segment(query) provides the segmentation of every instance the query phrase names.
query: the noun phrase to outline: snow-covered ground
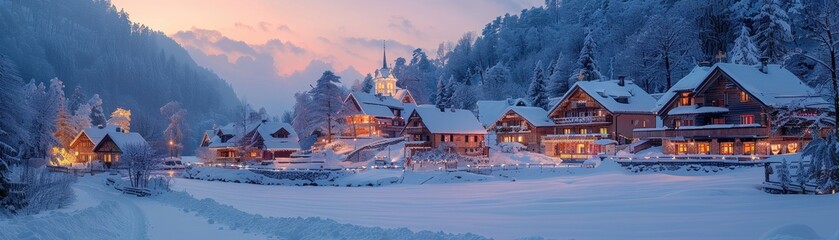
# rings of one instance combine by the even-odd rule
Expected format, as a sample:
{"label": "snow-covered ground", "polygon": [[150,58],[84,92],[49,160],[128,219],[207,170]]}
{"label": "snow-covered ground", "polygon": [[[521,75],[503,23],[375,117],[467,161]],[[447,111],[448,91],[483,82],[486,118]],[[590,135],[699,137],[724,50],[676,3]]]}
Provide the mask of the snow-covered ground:
{"label": "snow-covered ground", "polygon": [[613,167],[607,167],[602,171],[534,179],[442,184],[405,184],[374,188],[294,187],[227,183],[182,179],[176,179],[176,188],[187,192],[198,198],[210,198],[249,213],[278,217],[325,217],[339,222],[389,228],[406,227],[412,230],[442,231],[456,233],[473,233],[499,239],[511,239],[534,236],[563,239],[757,239],[774,228],[788,224],[805,224],[824,237],[833,235],[839,228],[835,221],[839,210],[839,196],[770,195],[759,189],[763,176],[763,168],[741,169],[727,172],[698,176],[658,173],[633,174]]}

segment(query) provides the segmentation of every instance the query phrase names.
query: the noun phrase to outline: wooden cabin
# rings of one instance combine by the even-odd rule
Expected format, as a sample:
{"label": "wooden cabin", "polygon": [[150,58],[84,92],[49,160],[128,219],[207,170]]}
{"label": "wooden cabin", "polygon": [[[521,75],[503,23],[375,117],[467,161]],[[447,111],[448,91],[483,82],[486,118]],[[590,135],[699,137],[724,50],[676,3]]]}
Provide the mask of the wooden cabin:
{"label": "wooden cabin", "polygon": [[119,165],[120,155],[128,148],[133,145],[148,145],[148,143],[142,136],[137,133],[129,132],[109,132],[94,146],[93,151],[97,158],[101,160],[108,169]]}
{"label": "wooden cabin", "polygon": [[488,126],[487,130],[495,133],[495,140],[497,143],[508,142],[516,142],[524,145],[528,151],[535,152],[543,152],[541,141],[542,137],[554,133],[556,125],[548,116],[548,112],[541,108],[535,107],[518,106],[508,107],[504,113]]}
{"label": "wooden cabin", "polygon": [[204,159],[208,162],[215,163],[237,163],[247,161],[252,161],[273,160],[277,158],[288,158],[295,152],[300,151],[299,139],[298,135],[290,125],[286,123],[262,121],[258,122],[254,121],[249,123],[245,126],[239,123],[232,123],[222,127],[207,132],[202,138],[200,146],[214,152],[212,159]]}
{"label": "wooden cabin", "polygon": [[402,134],[408,137],[408,142],[405,143],[407,155],[413,155],[419,152],[432,149],[445,148],[444,150],[467,156],[486,156],[488,152],[485,144],[485,140],[487,132],[471,111],[462,109],[446,108],[438,107],[430,105],[420,105],[415,108],[408,118],[408,122],[403,131]]}
{"label": "wooden cabin", "polygon": [[811,138],[806,129],[798,125],[781,126],[779,131],[773,131],[772,121],[773,115],[777,109],[793,105],[800,106],[808,106],[807,110],[798,111],[794,114],[816,115],[829,108],[829,104],[792,73],[776,64],[744,65],[720,63],[710,67],[698,67],[672,87],[659,101],[655,110],[662,120],[661,125],[654,128],[636,129],[634,134],[644,140],[661,142],[663,154],[759,155],[769,155],[799,152]]}
{"label": "wooden cabin", "polygon": [[652,111],[655,106],[656,100],[649,94],[631,81],[626,81],[622,77],[617,80],[597,81],[580,81],[574,84],[571,88],[549,111],[548,117],[552,119],[556,125],[555,132],[541,137],[545,155],[567,159],[586,159],[601,153],[607,153],[607,145],[614,144],[622,145],[630,143],[634,139],[633,130],[637,128],[651,127],[655,125],[655,116]]}
{"label": "wooden cabin", "polygon": [[[102,161],[105,163],[109,163],[118,161],[120,151],[118,146],[114,146],[114,144],[122,144],[130,142],[143,143],[147,144],[145,140],[138,133],[133,133],[125,132],[117,126],[109,125],[89,128],[83,130],[70,142],[69,149],[75,153],[77,163],[84,163],[92,161]],[[98,152],[96,147],[102,147]],[[108,143],[101,144],[104,141]],[[114,140],[115,137],[119,140]],[[123,142],[117,142],[124,140]]]}

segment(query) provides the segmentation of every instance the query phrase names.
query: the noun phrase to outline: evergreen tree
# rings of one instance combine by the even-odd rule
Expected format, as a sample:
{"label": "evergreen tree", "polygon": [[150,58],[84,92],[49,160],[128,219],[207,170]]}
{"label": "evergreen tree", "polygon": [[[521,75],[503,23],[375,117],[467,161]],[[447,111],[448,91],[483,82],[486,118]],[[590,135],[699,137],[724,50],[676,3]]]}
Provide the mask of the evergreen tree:
{"label": "evergreen tree", "polygon": [[554,71],[551,75],[548,75],[548,82],[547,86],[549,87],[548,96],[551,97],[559,97],[563,96],[568,89],[568,82],[566,78],[560,74],[559,67],[559,63],[562,62],[562,56],[560,53],[558,58],[555,62],[555,66],[553,67]]}
{"label": "evergreen tree", "polygon": [[19,76],[15,66],[7,59],[0,54],[0,85],[3,89],[0,93],[0,203],[6,202],[2,200],[8,195],[8,190],[10,186],[8,176],[9,164],[18,161],[22,145],[26,142],[30,134],[26,129],[32,113],[26,104],[20,104],[25,93],[22,90],[23,82]]}
{"label": "evergreen tree", "polygon": [[55,104],[50,104],[50,98],[46,91],[46,87],[43,83],[35,84],[33,80],[25,86],[26,97],[25,100],[26,106],[33,111],[34,114],[28,132],[30,133],[29,144],[29,149],[26,155],[28,157],[41,158],[45,157],[50,148],[58,144],[58,141],[53,134],[55,131],[55,117],[58,110]]}
{"label": "evergreen tree", "polygon": [[368,73],[366,77],[364,79],[361,84],[362,85],[362,89],[361,90],[366,93],[371,93],[375,86],[374,80],[372,75]]}
{"label": "evergreen tree", "polygon": [[758,13],[753,19],[754,23],[755,34],[754,38],[756,45],[763,57],[768,57],[771,63],[781,63],[785,57],[788,51],[788,46],[793,39],[789,22],[789,18],[785,10],[781,6],[778,0],[766,0]]}
{"label": "evergreen tree", "polygon": [[88,102],[91,108],[91,115],[90,113],[91,124],[94,126],[104,126],[108,123],[106,121],[105,113],[102,106],[103,102],[98,94],[94,94]]}
{"label": "evergreen tree", "polygon": [[107,125],[114,125],[120,127],[123,131],[128,132],[130,131],[131,114],[131,110],[121,108],[117,108],[111,115],[107,121]]}
{"label": "evergreen tree", "polygon": [[440,106],[446,106],[448,103],[448,98],[446,97],[447,93],[446,85],[442,77],[438,79],[438,81],[435,96],[435,105]]}
{"label": "evergreen tree", "polygon": [[455,104],[452,100],[455,90],[456,92],[455,86],[457,82],[454,77],[455,76],[451,76],[447,82],[444,89],[444,97],[446,105],[445,106],[449,107],[454,104]]}
{"label": "evergreen tree", "polygon": [[740,29],[740,33],[736,39],[734,45],[728,55],[731,63],[750,65],[754,65],[759,63],[759,57],[760,53],[759,51],[752,41],[752,38],[749,30],[747,26],[743,25]]}
{"label": "evergreen tree", "polygon": [[85,98],[84,94],[80,85],[76,85],[74,88],[72,95],[67,99],[68,111],[69,112],[73,112],[74,114],[81,104],[85,103]]}
{"label": "evergreen tree", "polygon": [[534,70],[533,75],[530,86],[528,90],[528,99],[533,106],[542,108],[547,109],[549,103],[549,99],[547,95],[546,83],[546,79],[544,71],[542,67],[541,62],[538,62]]}
{"label": "evergreen tree", "polygon": [[595,49],[597,46],[593,39],[591,31],[590,31],[585,35],[583,46],[580,52],[577,62],[577,67],[572,73],[570,77],[570,81],[580,81],[578,80],[589,81],[599,79],[602,77],[595,59],[594,54]]}
{"label": "evergreen tree", "polygon": [[343,92],[339,86],[341,78],[330,71],[325,71],[317,81],[316,85],[310,92],[312,95],[311,113],[314,117],[312,124],[327,134],[332,133],[335,127],[335,122],[338,119],[336,115],[340,109],[342,104],[342,98]]}
{"label": "evergreen tree", "polygon": [[57,78],[53,78],[50,82],[49,97],[51,103],[55,104],[57,111],[55,118],[55,130],[53,134],[58,141],[59,146],[67,148],[78,132],[76,132],[74,126],[71,122],[71,116],[67,109],[66,99],[63,91],[64,86],[62,81]]}
{"label": "evergreen tree", "polygon": [[781,163],[777,166],[775,170],[778,175],[778,179],[781,185],[785,192],[792,184],[791,174],[790,174],[788,161],[784,158]]}
{"label": "evergreen tree", "polygon": [[300,144],[302,149],[309,149],[316,139],[312,134],[316,128],[315,121],[315,117],[310,110],[313,103],[311,95],[307,92],[295,93],[295,101],[293,118],[292,122],[292,126],[298,134],[300,138]]}
{"label": "evergreen tree", "polygon": [[804,164],[804,160],[800,158],[797,162],[797,170],[795,176],[795,184],[804,189],[804,185],[806,184],[808,180],[807,171]]}
{"label": "evergreen tree", "polygon": [[504,99],[506,96],[503,95],[505,91],[505,87],[510,80],[510,72],[508,68],[500,62],[495,65],[486,71],[485,76],[484,83],[481,85],[484,99],[497,100]]}

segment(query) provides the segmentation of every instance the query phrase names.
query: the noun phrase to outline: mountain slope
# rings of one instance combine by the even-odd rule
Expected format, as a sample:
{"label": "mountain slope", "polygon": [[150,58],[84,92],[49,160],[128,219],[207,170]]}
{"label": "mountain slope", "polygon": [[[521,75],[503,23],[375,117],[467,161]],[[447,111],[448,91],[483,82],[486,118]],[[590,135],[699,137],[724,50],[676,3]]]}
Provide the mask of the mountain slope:
{"label": "mountain slope", "polygon": [[197,65],[179,45],[161,33],[130,21],[127,13],[119,11],[107,0],[0,0],[0,54],[6,55],[16,63],[23,79],[41,82],[57,76],[64,81],[68,97],[76,86],[81,86],[84,95],[100,94],[105,103],[106,112],[118,107],[132,109],[133,128],[152,140],[160,140],[167,121],[160,114],[158,109],[169,101],[178,101],[189,111],[188,120],[193,134],[185,142],[186,148],[192,148],[197,142],[200,129],[207,129],[215,122],[229,122],[240,103],[229,84],[212,72]]}

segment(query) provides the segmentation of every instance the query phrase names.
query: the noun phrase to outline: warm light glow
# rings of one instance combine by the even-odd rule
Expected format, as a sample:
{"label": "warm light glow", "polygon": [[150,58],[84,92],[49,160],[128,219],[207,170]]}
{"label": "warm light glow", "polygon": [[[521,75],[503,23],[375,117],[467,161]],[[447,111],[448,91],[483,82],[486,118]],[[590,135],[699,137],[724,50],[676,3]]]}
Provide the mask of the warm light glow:
{"label": "warm light glow", "polygon": [[68,166],[75,162],[76,158],[76,152],[70,153],[72,152],[63,148],[53,147],[52,150],[52,161],[49,162],[54,166]]}

